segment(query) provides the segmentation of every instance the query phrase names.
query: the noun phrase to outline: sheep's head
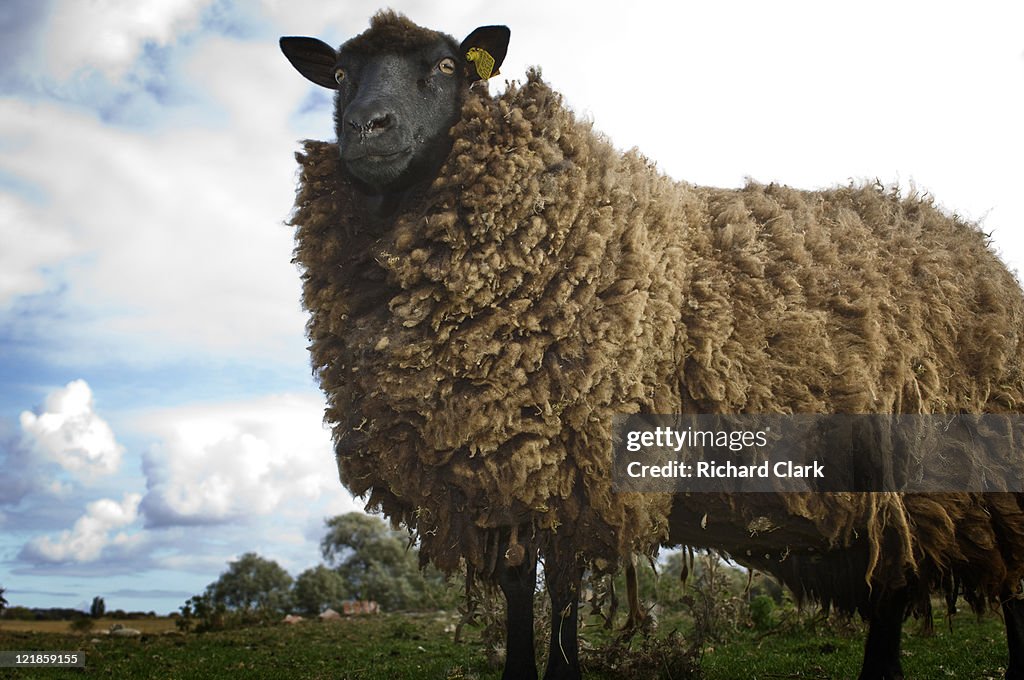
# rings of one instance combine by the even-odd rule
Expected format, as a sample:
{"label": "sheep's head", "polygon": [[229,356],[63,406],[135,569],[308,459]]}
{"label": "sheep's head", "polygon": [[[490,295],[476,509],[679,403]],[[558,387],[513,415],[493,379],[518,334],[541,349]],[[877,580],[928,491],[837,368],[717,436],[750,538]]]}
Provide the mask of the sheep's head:
{"label": "sheep's head", "polygon": [[283,37],[280,41],[281,50],[297,70],[310,81],[335,91],[335,126],[342,159],[349,174],[364,186],[368,193],[385,194],[399,192],[435,176],[451,149],[450,129],[457,120],[464,95],[473,82],[495,75],[506,53],[510,32],[506,26],[487,26],[476,29],[460,44],[448,35],[417,26],[403,16],[385,10],[373,17],[370,29],[343,44],[337,51],[319,39],[304,37]]}

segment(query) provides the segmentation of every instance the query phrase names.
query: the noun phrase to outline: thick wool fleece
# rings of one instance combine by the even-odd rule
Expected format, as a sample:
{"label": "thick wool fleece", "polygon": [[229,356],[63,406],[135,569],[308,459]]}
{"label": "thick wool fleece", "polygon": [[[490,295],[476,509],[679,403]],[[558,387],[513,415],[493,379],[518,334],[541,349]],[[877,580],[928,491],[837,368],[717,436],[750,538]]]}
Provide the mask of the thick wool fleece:
{"label": "thick wool fleece", "polygon": [[371,28],[363,33],[349,40],[342,47],[346,54],[400,54],[442,41],[446,41],[457,51],[458,44],[451,36],[416,25],[406,17],[392,10],[385,9],[378,12],[371,18]]}
{"label": "thick wool fleece", "polygon": [[[408,198],[392,219],[370,217],[359,191],[344,177],[336,144],[306,142],[294,218],[313,364],[327,397],[342,482],[388,516],[417,529],[425,558],[453,570],[461,557],[485,573],[493,568],[499,530],[515,527],[543,544],[555,535],[574,539],[582,560],[611,563],[666,538],[671,508],[674,540],[722,549],[753,562],[744,539],[771,546],[770,571],[784,576],[789,551],[859,549],[861,581],[897,576],[926,557],[941,565],[983,554],[1001,565],[1000,585],[1021,574],[1024,554],[1024,518],[1013,495],[978,533],[951,524],[969,516],[981,524],[978,498],[962,498],[963,512],[938,501],[887,494],[762,495],[739,497],[676,496],[614,493],[611,487],[611,420],[618,413],[833,413],[1020,412],[1024,407],[1022,344],[1024,303],[1018,286],[976,228],[941,214],[924,200],[904,200],[875,186],[806,193],[774,185],[722,191],[673,182],[636,152],[621,153],[563,106],[560,98],[534,73],[498,98],[468,93],[449,158],[431,187]],[[1011,537],[992,527],[1000,521],[1014,530]],[[828,586],[807,585],[814,596]]]}

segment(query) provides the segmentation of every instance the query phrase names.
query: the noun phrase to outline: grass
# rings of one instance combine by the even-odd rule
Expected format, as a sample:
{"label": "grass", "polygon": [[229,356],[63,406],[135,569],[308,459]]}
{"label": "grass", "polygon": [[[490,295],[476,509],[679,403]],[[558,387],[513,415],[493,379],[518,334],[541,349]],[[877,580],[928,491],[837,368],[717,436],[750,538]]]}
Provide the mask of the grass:
{"label": "grass", "polygon": [[[236,677],[253,678],[329,678],[337,680],[481,680],[500,677],[500,670],[489,664],[475,632],[467,634],[468,643],[455,644],[445,628],[455,621],[450,614],[414,615],[391,614],[324,623],[312,622],[202,634],[150,633],[131,639],[69,632],[65,621],[62,630],[18,630],[9,620],[0,624],[0,650],[86,651],[87,667],[83,670],[28,669],[0,670],[0,677],[29,678],[62,678],[77,674],[91,677],[191,679]],[[790,679],[821,680],[857,677],[862,652],[863,628],[858,624],[797,625],[774,630],[767,634],[742,631],[705,647],[698,674],[681,671],[677,652],[688,645],[685,635],[668,642],[646,643],[635,640],[628,653],[620,649],[610,653],[587,651],[583,663],[589,680],[680,678],[686,680],[771,680]],[[1001,678],[1007,655],[1001,621],[994,614],[978,619],[967,613],[954,618],[952,631],[940,617],[931,636],[922,635],[912,622],[905,625],[903,665],[908,678]],[[592,625],[581,632],[584,642],[599,646],[602,635]],[[138,628],[141,621],[124,623]]]}
{"label": "grass", "polygon": [[[777,680],[783,678],[819,680],[857,677],[863,655],[864,625],[857,624],[844,631],[832,630],[827,626],[790,632],[761,638],[752,634],[741,635],[730,641],[710,646],[702,660],[704,680],[732,680],[739,677],[754,680]],[[993,614],[978,619],[968,612],[954,617],[951,631],[944,619],[937,617],[934,633],[925,636],[912,621],[904,626],[902,645],[902,666],[907,678],[958,678],[974,680],[1002,679],[1008,657],[1002,621]]]}
{"label": "grass", "polygon": [[323,623],[309,621],[295,626],[279,625],[203,634],[149,634],[136,638],[118,638],[92,633],[81,635],[70,633],[66,622],[63,632],[34,632],[10,629],[6,620],[0,627],[0,650],[85,651],[86,670],[48,669],[33,668],[2,672],[21,678],[62,678],[73,674],[109,678],[214,679],[233,677],[277,679],[281,677],[342,680],[395,680],[429,678],[458,680],[492,675],[481,653],[472,645],[454,645],[444,629],[452,621],[449,615],[407,616],[396,614]]}
{"label": "grass", "polygon": [[[94,620],[94,627],[93,632],[110,629],[114,624],[119,624],[126,628],[136,629],[143,633],[152,634],[166,633],[177,630],[173,619],[164,617],[139,619],[122,619],[102,617]],[[11,620],[3,619],[0,623],[0,634],[5,631],[60,633],[68,632],[71,623],[67,621],[33,621]]]}

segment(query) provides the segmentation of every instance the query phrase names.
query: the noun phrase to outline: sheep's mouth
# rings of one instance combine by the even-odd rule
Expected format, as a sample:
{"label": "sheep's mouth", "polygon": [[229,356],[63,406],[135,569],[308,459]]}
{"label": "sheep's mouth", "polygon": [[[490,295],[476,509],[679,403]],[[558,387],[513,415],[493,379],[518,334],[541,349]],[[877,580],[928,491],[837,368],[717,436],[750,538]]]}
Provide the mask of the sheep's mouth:
{"label": "sheep's mouth", "polygon": [[413,148],[408,147],[394,151],[368,152],[360,155],[347,158],[346,162],[366,162],[377,163],[394,161],[411,153]]}
{"label": "sheep's mouth", "polygon": [[413,160],[414,156],[414,150],[412,146],[397,148],[360,148],[350,149],[348,154],[343,154],[343,159],[349,173],[355,178],[376,190],[382,190],[387,187],[393,185],[404,176]]}

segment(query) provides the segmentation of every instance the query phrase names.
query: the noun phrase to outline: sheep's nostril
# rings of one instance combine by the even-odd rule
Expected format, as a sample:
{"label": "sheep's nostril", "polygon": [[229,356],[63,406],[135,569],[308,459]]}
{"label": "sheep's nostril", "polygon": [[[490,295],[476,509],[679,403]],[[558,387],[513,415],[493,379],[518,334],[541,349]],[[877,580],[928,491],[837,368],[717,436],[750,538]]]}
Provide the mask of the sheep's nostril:
{"label": "sheep's nostril", "polygon": [[360,109],[351,112],[346,118],[347,124],[362,135],[381,133],[393,127],[395,122],[395,117],[390,111]]}
{"label": "sheep's nostril", "polygon": [[392,123],[392,116],[389,114],[385,114],[370,121],[367,126],[369,131],[382,131],[390,127]]}

